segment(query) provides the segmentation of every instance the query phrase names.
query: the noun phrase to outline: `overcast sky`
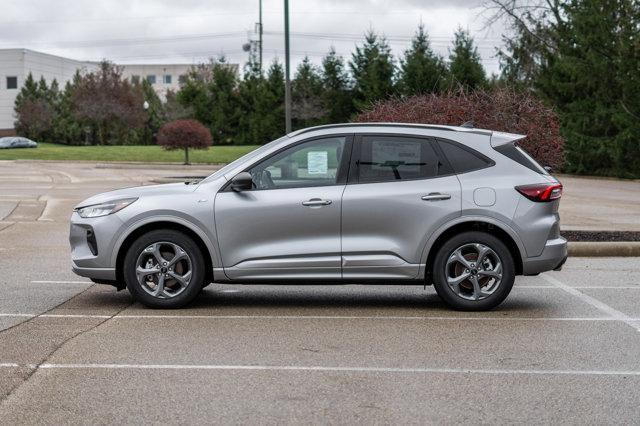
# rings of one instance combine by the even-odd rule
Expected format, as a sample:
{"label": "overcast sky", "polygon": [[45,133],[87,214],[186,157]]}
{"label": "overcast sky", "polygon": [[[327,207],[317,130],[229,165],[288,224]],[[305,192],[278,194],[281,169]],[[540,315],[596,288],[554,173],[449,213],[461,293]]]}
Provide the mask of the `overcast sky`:
{"label": "overcast sky", "polygon": [[[196,63],[223,53],[233,63],[244,63],[248,55],[241,50],[258,20],[258,0],[2,0],[2,13],[0,17],[0,48],[28,48],[81,60],[97,60],[105,58],[121,63]],[[485,28],[479,0],[290,0],[290,15],[292,60],[297,63],[307,54],[316,64],[332,45],[347,59],[364,32],[371,28],[387,37],[395,55],[399,56],[409,45],[410,38],[421,20],[429,32],[434,50],[446,57],[455,29],[459,26],[469,30],[474,36],[486,70],[490,73],[499,70],[494,48],[500,44],[501,27]],[[263,0],[264,51],[265,61],[284,57],[283,24],[283,0]]]}

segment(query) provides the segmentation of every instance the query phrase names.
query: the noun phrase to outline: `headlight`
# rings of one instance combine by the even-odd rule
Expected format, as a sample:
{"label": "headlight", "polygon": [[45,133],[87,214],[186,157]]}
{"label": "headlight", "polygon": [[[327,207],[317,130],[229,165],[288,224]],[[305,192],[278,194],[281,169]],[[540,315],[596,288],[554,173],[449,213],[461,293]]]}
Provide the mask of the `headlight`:
{"label": "headlight", "polygon": [[137,200],[137,198],[130,198],[126,199],[115,200],[99,204],[87,206],[75,209],[76,212],[83,218],[91,218],[104,216],[115,213],[121,210],[131,204]]}

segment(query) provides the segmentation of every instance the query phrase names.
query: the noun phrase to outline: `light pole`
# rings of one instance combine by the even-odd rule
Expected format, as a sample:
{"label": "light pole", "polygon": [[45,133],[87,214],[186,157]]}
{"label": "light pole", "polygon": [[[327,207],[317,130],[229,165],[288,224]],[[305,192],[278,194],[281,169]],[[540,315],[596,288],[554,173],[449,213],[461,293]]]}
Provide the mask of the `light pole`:
{"label": "light pole", "polygon": [[286,134],[290,133],[292,129],[291,122],[291,93],[290,70],[290,54],[289,31],[289,7],[288,0],[284,0],[284,4],[285,44],[285,122]]}
{"label": "light pole", "polygon": [[262,73],[263,61],[263,37],[262,4],[262,0],[259,0],[259,54],[259,60],[260,70]]}
{"label": "light pole", "polygon": [[144,110],[147,115],[146,123],[145,136],[148,137],[147,141],[144,141],[144,143],[148,143],[149,141],[153,142],[153,136],[151,130],[149,111],[150,105],[149,103],[146,99],[142,105]]}

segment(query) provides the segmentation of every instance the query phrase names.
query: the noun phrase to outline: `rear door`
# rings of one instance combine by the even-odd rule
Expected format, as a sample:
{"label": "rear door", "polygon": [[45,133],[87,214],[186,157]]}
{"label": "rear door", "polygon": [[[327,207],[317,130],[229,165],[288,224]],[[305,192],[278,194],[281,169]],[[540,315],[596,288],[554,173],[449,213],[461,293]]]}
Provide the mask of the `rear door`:
{"label": "rear door", "polygon": [[461,214],[460,183],[432,138],[401,135],[356,135],[348,183],[342,199],[342,271],[344,279],[403,279],[416,278],[419,273],[421,255],[427,240],[438,227]]}

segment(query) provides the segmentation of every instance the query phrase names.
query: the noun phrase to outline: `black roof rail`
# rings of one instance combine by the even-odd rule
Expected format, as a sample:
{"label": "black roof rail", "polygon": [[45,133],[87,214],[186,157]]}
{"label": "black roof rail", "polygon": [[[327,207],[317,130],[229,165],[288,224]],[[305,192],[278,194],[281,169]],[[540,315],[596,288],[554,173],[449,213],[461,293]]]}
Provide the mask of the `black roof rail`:
{"label": "black roof rail", "polygon": [[323,125],[306,128],[294,131],[287,135],[291,137],[314,131],[326,129],[348,128],[369,127],[373,126],[377,127],[400,128],[418,128],[461,132],[481,134],[484,135],[491,135],[493,131],[464,126],[458,126],[436,125],[426,124],[404,123],[376,122],[369,122],[365,123],[344,123]]}

